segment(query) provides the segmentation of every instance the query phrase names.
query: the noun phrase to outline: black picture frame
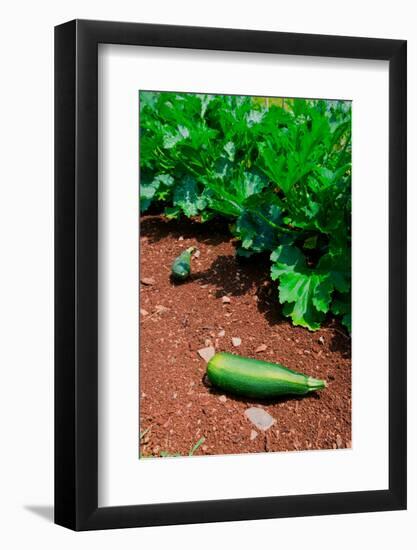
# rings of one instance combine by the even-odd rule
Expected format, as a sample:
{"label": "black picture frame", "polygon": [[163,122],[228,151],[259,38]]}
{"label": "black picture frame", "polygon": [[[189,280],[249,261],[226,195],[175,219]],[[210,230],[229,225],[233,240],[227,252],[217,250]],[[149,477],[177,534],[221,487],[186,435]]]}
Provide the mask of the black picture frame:
{"label": "black picture frame", "polygon": [[[75,20],[55,27],[55,523],[76,530],[85,530],[255,519],[378,511],[406,509],[406,112],[406,41],[228,29],[156,25],[152,24]],[[103,507],[98,507],[98,313],[98,43],[184,48],[379,60],[389,61],[389,476],[389,489],[328,494],[311,494],[225,500]]]}

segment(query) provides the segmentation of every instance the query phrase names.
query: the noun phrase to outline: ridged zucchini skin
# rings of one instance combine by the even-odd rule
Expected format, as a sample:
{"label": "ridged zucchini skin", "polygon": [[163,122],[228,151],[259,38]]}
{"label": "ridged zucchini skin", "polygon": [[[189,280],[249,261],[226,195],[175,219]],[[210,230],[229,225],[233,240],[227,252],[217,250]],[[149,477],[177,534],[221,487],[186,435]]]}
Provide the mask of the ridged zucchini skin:
{"label": "ridged zucchini skin", "polygon": [[171,269],[171,273],[173,277],[179,280],[184,280],[188,278],[191,272],[191,255],[196,249],[195,247],[191,247],[181,253],[173,262]]}
{"label": "ridged zucchini skin", "polygon": [[224,352],[214,354],[207,364],[207,376],[212,384],[228,392],[244,396],[256,398],[271,398],[289,394],[304,395],[313,391],[322,389],[326,387],[326,382],[293,371],[281,365],[239,356]]}

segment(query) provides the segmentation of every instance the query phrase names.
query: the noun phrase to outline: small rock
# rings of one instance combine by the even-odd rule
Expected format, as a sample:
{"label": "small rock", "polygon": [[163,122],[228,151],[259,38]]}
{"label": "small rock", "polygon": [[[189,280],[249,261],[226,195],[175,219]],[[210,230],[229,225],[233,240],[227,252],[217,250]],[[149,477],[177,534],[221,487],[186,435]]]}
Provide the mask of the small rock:
{"label": "small rock", "polygon": [[267,345],[263,344],[259,345],[255,350],[255,353],[260,353],[266,351],[267,347]]}
{"label": "small rock", "polygon": [[218,332],[218,337],[224,337],[225,335],[225,330],[223,329]]}
{"label": "small rock", "polygon": [[228,400],[227,399],[225,395],[221,395],[220,397],[219,395],[219,401],[223,403],[224,403]]}
{"label": "small rock", "polygon": [[181,235],[178,239],[178,241],[183,241],[184,239],[183,235],[182,237]]}
{"label": "small rock", "polygon": [[150,277],[143,277],[145,278],[141,278],[141,283],[145,285],[150,286],[155,284],[155,279]]}
{"label": "small rock", "polygon": [[310,351],[305,349],[304,352],[304,354],[310,354],[311,352]]}
{"label": "small rock", "polygon": [[321,336],[318,338],[318,342],[323,345],[324,345],[325,341],[323,336]]}
{"label": "small rock", "polygon": [[212,346],[212,341],[209,339],[205,339],[205,343],[204,343],[206,347],[208,347]]}
{"label": "small rock", "polygon": [[164,313],[168,311],[170,309],[162,305],[156,305],[155,308],[156,312],[159,313]]}
{"label": "small rock", "polygon": [[202,348],[197,351],[201,358],[207,362],[215,355],[215,348],[212,346],[207,346],[209,347]]}
{"label": "small rock", "polygon": [[196,250],[194,253],[194,257],[197,258],[201,257],[200,256],[200,250]]}
{"label": "small rock", "polygon": [[251,430],[250,436],[250,440],[252,441],[259,435],[257,431],[253,430]]}
{"label": "small rock", "polygon": [[174,392],[172,396],[173,399],[176,399],[177,397],[177,392]]}
{"label": "small rock", "polygon": [[222,299],[222,303],[225,304],[229,304],[231,301],[229,297],[227,296],[223,296]]}
{"label": "small rock", "polygon": [[342,448],[343,444],[343,442],[341,436],[338,434],[336,437],[336,444],[338,449]]}
{"label": "small rock", "polygon": [[141,308],[140,310],[140,314],[144,316],[147,316],[149,314],[147,310]]}
{"label": "small rock", "polygon": [[245,416],[259,429],[265,431],[269,429],[273,425],[277,422],[268,412],[263,409],[259,407],[252,407],[245,410]]}
{"label": "small rock", "polygon": [[233,347],[238,347],[240,346],[242,341],[241,338],[237,337],[232,337],[231,339]]}

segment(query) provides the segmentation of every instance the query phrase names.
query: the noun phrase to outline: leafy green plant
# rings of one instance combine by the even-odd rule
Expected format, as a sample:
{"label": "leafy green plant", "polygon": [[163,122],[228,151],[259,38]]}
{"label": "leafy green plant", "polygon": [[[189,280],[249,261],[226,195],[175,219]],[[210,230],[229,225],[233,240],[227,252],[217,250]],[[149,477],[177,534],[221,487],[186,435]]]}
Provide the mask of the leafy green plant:
{"label": "leafy green plant", "polygon": [[247,256],[262,252],[269,252],[271,259],[271,278],[278,282],[278,298],[283,307],[282,311],[295,324],[314,330],[318,329],[329,312],[339,317],[350,331],[351,179],[351,103],[344,101],[290,99],[269,101],[265,99],[239,96],[140,92],[140,211],[145,213],[152,204],[160,205],[168,219],[184,216],[205,222],[215,216],[229,218],[232,234],[239,240],[238,255]]}

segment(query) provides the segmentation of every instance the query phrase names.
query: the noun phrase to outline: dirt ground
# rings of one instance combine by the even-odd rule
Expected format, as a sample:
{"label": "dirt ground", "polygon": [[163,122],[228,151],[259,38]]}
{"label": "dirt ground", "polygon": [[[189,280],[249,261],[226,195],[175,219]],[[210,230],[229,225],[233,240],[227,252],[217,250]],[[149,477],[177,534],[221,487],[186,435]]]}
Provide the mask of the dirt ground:
{"label": "dirt ground", "polygon": [[[281,316],[276,285],[268,277],[270,263],[267,257],[240,260],[236,259],[234,245],[226,225],[216,221],[203,224],[165,220],[158,216],[143,216],[141,220],[140,349],[140,456],[160,456],[168,453],[186,455],[200,439],[204,438],[195,455],[347,448],[351,446],[351,342],[344,329],[335,320],[329,320],[321,330],[314,332],[292,326],[289,320]],[[211,345],[218,351],[226,351],[282,364],[287,367],[327,381],[328,388],[301,398],[293,397],[262,401],[227,395],[208,386],[205,377],[206,362],[198,355],[198,350]],[[192,260],[192,278],[176,285],[170,279],[170,267],[173,260],[182,250],[193,245],[198,247],[201,256]],[[276,420],[267,431],[258,430],[244,414],[249,407],[261,407]],[[236,348],[232,343],[232,338],[241,338],[241,344]],[[222,301],[225,296],[231,300],[228,304]]]}

